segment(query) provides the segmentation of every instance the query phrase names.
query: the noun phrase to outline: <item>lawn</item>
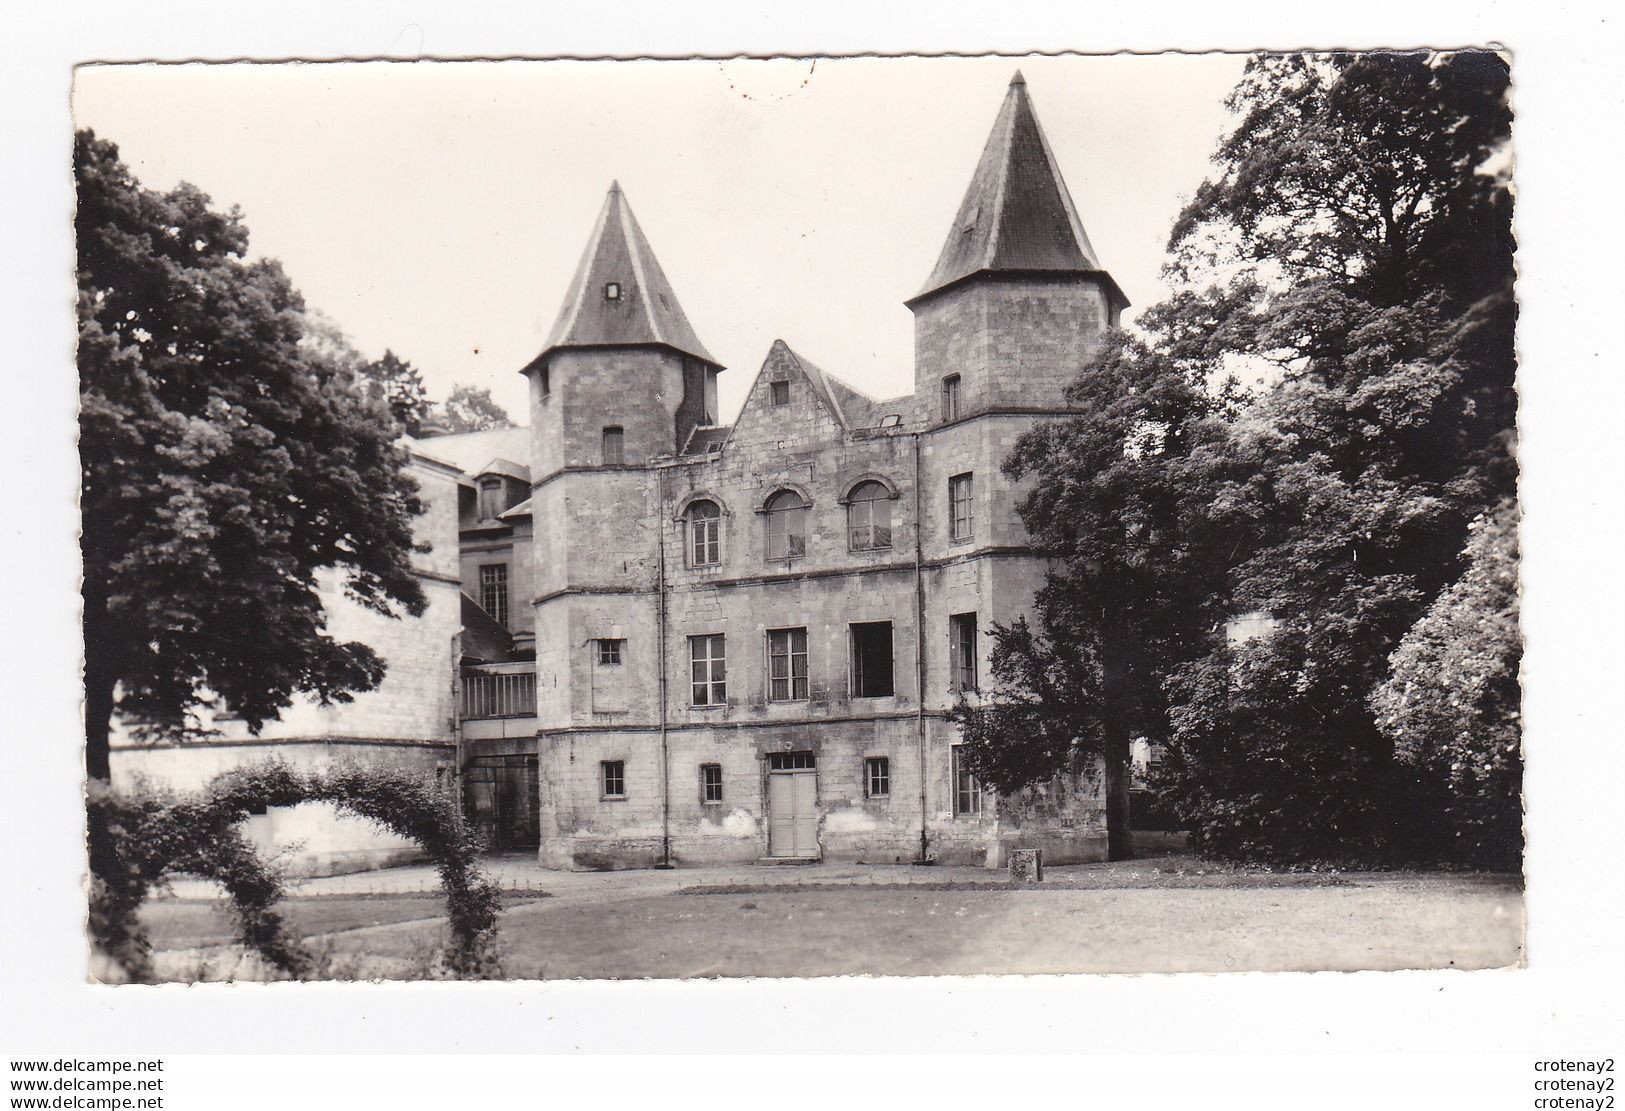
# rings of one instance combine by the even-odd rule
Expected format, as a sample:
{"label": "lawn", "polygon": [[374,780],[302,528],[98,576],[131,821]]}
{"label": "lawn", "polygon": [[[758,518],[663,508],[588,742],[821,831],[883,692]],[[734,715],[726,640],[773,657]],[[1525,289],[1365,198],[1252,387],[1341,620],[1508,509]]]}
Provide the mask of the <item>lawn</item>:
{"label": "lawn", "polygon": [[[739,976],[925,975],[1283,970],[1334,970],[1503,967],[1521,961],[1523,895],[1513,881],[1437,875],[1402,874],[1358,878],[1338,877],[1206,877],[1123,889],[1069,884],[1020,889],[971,885],[798,885],[698,887],[676,893],[606,900],[545,900],[515,905],[504,915],[500,953],[509,978],[671,978]],[[405,922],[330,936],[333,951],[389,976],[391,967],[405,968],[440,934],[437,922]]]}

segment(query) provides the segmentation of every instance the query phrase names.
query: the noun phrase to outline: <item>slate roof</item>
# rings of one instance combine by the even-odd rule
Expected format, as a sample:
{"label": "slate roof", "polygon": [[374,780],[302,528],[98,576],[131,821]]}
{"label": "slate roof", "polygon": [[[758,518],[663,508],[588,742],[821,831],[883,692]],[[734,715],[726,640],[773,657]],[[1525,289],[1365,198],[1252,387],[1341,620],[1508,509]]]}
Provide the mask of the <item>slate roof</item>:
{"label": "slate roof", "polygon": [[474,660],[493,662],[509,659],[513,651],[513,637],[467,593],[463,591],[460,595],[460,614],[463,637],[462,652],[465,661]]}
{"label": "slate roof", "polygon": [[707,445],[712,442],[725,442],[732,429],[732,425],[702,425],[692,429],[689,438],[681,453],[685,455],[708,453]]}
{"label": "slate roof", "polygon": [[530,478],[529,466],[504,458],[498,457],[491,460],[475,473],[477,477],[492,475],[504,476],[527,482]]}
{"label": "slate roof", "polygon": [[[542,354],[564,347],[590,347],[632,345],[665,345],[715,366],[722,366],[699,341],[618,183],[612,183]],[[619,297],[611,301],[604,292],[611,282],[619,286]]]}
{"label": "slate roof", "polygon": [[497,519],[505,522],[528,518],[532,517],[532,498],[527,498],[499,514]]}
{"label": "slate roof", "polygon": [[938,261],[923,289],[910,301],[916,301],[975,274],[1017,271],[1095,274],[1104,277],[1113,295],[1126,307],[1127,300],[1105,272],[1089,240],[1033,108],[1023,76],[1016,71]]}
{"label": "slate roof", "polygon": [[495,460],[528,459],[530,451],[530,430],[525,427],[508,427],[477,432],[445,435],[412,441],[412,449],[454,465],[471,477],[477,476],[483,466]]}

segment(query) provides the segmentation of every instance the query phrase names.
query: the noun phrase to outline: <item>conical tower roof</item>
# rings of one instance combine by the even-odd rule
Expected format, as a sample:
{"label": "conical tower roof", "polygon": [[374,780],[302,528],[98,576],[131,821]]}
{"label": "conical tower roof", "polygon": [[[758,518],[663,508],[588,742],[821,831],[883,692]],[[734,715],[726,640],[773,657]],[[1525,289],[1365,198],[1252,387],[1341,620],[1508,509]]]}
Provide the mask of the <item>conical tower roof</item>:
{"label": "conical tower roof", "polygon": [[1126,306],[1127,300],[1104,270],[1091,244],[1033,108],[1023,75],[1016,71],[938,261],[923,289],[911,301],[916,301],[975,274],[1002,272],[1045,272],[1091,274],[1104,278],[1112,295]]}
{"label": "conical tower roof", "polygon": [[699,341],[617,182],[611,185],[543,353],[559,348],[663,345],[717,366],[721,366]]}

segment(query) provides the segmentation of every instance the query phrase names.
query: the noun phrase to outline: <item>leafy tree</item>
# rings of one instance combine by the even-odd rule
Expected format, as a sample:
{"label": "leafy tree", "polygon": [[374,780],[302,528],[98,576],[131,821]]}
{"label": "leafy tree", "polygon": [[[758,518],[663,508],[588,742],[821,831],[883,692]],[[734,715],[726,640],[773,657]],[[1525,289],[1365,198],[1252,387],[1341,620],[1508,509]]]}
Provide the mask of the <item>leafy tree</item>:
{"label": "leafy tree", "polygon": [[450,433],[464,433],[511,427],[512,423],[507,413],[492,397],[488,388],[477,388],[465,385],[455,385],[443,406],[444,423]]}
{"label": "leafy tree", "polygon": [[430,411],[430,405],[420,372],[407,361],[401,359],[387,348],[380,359],[364,363],[358,368],[363,384],[372,396],[382,399],[401,429],[409,435],[418,435]]}
{"label": "leafy tree", "polygon": [[[1096,412],[1029,435],[1010,466],[1039,480],[1022,513],[1031,533],[1063,560],[1037,607],[1049,647],[1086,642],[1115,658],[1122,691],[1076,685],[1083,707],[1054,704],[1057,736],[1090,735],[1089,711],[1168,742],[1165,787],[1204,849],[1233,856],[1295,861],[1407,854],[1421,841],[1421,830],[1400,820],[1426,785],[1401,763],[1373,715],[1368,696],[1387,678],[1389,656],[1439,593],[1459,577],[1469,522],[1515,492],[1510,199],[1503,166],[1510,124],[1503,59],[1479,52],[1256,57],[1228,102],[1238,122],[1215,154],[1216,172],[1178,218],[1171,238],[1174,297],[1145,314],[1143,362],[1160,390],[1204,382],[1222,406],[1161,416],[1132,394],[1115,425]],[[1029,677],[1044,663],[1017,640],[1000,676],[1029,697],[1042,696]],[[1275,634],[1232,643],[1217,633],[1227,619],[1255,610],[1275,618]],[[1148,384],[1120,381],[1122,345],[1080,378],[1112,391]],[[1032,747],[1009,735],[981,746],[992,776]],[[1270,385],[1247,396],[1235,383],[1240,370],[1263,371]],[[1150,451],[1136,449],[1136,428],[1170,433]]]}
{"label": "leafy tree", "polygon": [[1022,438],[1003,467],[1007,476],[1041,478],[1020,508],[1027,529],[1058,560],[1036,600],[1037,629],[1024,619],[992,629],[992,688],[984,699],[961,701],[950,716],[960,724],[967,757],[977,774],[1004,793],[1039,784],[1059,772],[1092,774],[1097,760],[1104,762],[1109,854],[1115,859],[1128,855],[1128,755],[1133,736],[1159,732],[1167,709],[1160,683],[1169,659],[1190,657],[1216,619],[1217,563],[1208,551],[1201,518],[1213,486],[1213,470],[1223,462],[1225,396],[1209,393],[1202,381],[1142,342],[1118,334],[1095,366],[1068,389],[1067,401],[1083,415],[1040,427]]}
{"label": "leafy tree", "polygon": [[1522,767],[1519,668],[1521,641],[1518,622],[1518,555],[1516,506],[1508,500],[1474,522],[1466,550],[1467,567],[1460,578],[1437,597],[1391,655],[1391,675],[1370,697],[1378,726],[1393,743],[1397,762],[1414,770],[1427,788],[1443,856],[1515,868],[1520,860]]}
{"label": "leafy tree", "polygon": [[303,692],[330,703],[376,686],[384,664],[365,644],[336,642],[327,632],[317,575],[334,570],[348,597],[383,614],[420,613],[426,602],[411,568],[412,518],[423,509],[384,404],[367,398],[344,368],[302,346],[303,303],[273,260],[246,261],[248,236],[239,214],[211,211],[207,197],[187,184],[163,194],[139,186],[110,143],[80,131],[75,142],[78,265],[87,773],[96,781],[108,778],[108,733],[115,710],[147,732],[181,735],[197,728],[196,709],[204,698],[222,695],[255,731]]}

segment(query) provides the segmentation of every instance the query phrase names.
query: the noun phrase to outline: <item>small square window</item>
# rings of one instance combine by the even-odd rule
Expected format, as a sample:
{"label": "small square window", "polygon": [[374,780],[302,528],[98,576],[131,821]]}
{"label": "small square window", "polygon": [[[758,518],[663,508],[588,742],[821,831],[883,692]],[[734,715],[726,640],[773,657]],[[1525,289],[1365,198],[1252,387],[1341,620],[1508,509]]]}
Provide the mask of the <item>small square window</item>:
{"label": "small square window", "polygon": [[889,757],[870,757],[865,759],[865,786],[866,798],[882,798],[889,797],[890,782],[889,777]]}
{"label": "small square window", "polygon": [[701,777],[701,800],[703,804],[720,804],[723,800],[723,793],[722,770],[720,764],[712,763],[700,765]]}
{"label": "small square window", "polygon": [[622,663],[624,639],[615,639],[601,638],[596,641],[597,649],[597,660],[600,665],[618,665]]}
{"label": "small square window", "polygon": [[789,381],[775,381],[770,383],[770,404],[775,407],[787,405],[790,398]]}
{"label": "small square window", "polygon": [[609,301],[618,301],[621,297],[621,284],[618,282],[607,282],[604,287],[604,298]]}
{"label": "small square window", "polygon": [[622,799],[626,798],[624,760],[601,761],[601,773],[602,795],[603,799]]}

